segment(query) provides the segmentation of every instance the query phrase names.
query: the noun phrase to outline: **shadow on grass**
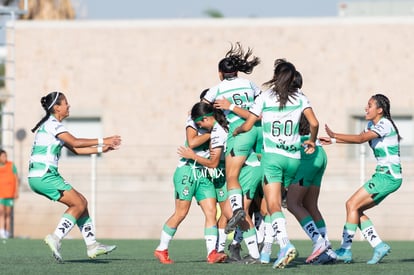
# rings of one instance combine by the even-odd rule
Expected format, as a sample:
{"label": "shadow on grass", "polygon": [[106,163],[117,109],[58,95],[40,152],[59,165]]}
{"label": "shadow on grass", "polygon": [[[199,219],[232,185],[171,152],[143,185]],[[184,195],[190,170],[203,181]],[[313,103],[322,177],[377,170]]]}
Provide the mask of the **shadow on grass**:
{"label": "shadow on grass", "polygon": [[66,263],[78,263],[95,264],[106,264],[118,261],[127,261],[129,260],[121,259],[76,259],[74,260],[64,260],[63,264]]}

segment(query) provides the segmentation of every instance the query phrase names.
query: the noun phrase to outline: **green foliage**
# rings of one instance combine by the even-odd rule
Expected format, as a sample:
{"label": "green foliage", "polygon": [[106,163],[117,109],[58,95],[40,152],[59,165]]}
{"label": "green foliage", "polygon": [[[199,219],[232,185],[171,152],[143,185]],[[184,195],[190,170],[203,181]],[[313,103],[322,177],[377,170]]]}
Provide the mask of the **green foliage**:
{"label": "green foliage", "polygon": [[210,9],[212,8],[205,10],[204,13],[206,15],[209,17],[214,18],[223,18],[224,16],[220,11],[216,9]]}
{"label": "green foliage", "polygon": [[[16,239],[0,240],[1,274],[136,274],[230,274],[273,274],[282,272],[286,274],[347,274],[414,274],[414,261],[413,254],[414,241],[387,241],[392,248],[392,253],[383,259],[382,263],[375,265],[367,265],[366,261],[372,257],[372,249],[367,242],[354,241],[353,247],[354,263],[350,264],[339,263],[331,265],[307,265],[303,263],[312,250],[311,241],[292,241],[300,253],[299,257],[283,270],[273,270],[271,264],[263,265],[223,264],[207,264],[206,259],[206,250],[204,240],[172,240],[170,247],[170,257],[176,262],[171,265],[162,265],[153,257],[153,252],[158,244],[159,240],[101,240],[106,244],[117,244],[117,250],[110,254],[101,256],[93,260],[87,259],[86,250],[83,240],[64,240],[62,244],[62,255],[64,259],[63,265],[56,263],[49,249],[42,240]],[[278,251],[277,246],[274,246],[272,257],[276,257]],[[247,253],[247,248],[243,245],[242,255]],[[338,247],[339,243],[334,241],[333,246]]]}

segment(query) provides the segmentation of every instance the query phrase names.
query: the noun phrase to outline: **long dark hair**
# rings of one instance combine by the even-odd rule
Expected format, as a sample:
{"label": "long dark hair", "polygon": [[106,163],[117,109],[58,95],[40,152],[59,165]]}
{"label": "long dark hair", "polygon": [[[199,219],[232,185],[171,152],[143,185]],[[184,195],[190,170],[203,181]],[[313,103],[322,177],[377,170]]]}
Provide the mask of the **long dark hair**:
{"label": "long dark hair", "polygon": [[260,59],[254,55],[250,61],[249,59],[252,54],[252,49],[248,48],[247,52],[244,51],[239,41],[234,44],[236,45],[231,45],[230,50],[226,53],[225,57],[221,60],[218,65],[218,69],[223,75],[224,79],[232,78],[236,76],[239,71],[244,73],[249,74],[253,71],[254,67],[260,64]]}
{"label": "long dark hair", "polygon": [[192,107],[191,112],[191,118],[194,120],[198,118],[209,114],[213,114],[214,117],[217,122],[228,132],[228,122],[222,110],[221,110],[214,108],[212,104],[204,102],[198,102]]}
{"label": "long dark hair", "polygon": [[292,83],[295,77],[296,70],[295,66],[291,63],[283,59],[277,59],[275,62],[274,74],[272,79],[264,83],[264,85],[269,87],[277,97],[280,103],[279,109],[283,109],[288,101],[290,97],[295,97],[295,93],[297,92],[297,88],[292,85]]}
{"label": "long dark hair", "polygon": [[298,71],[296,71],[294,75],[294,78],[291,84],[292,87],[297,89],[301,89],[303,85],[303,78],[300,72]]}
{"label": "long dark hair", "polygon": [[34,133],[40,126],[42,124],[47,120],[54,111],[53,106],[56,105],[60,105],[61,101],[66,97],[63,93],[56,91],[54,91],[45,96],[42,97],[40,101],[42,107],[45,111],[46,113],[44,117],[37,123],[35,127],[30,130]]}
{"label": "long dark hair", "polygon": [[[299,123],[299,134],[302,136],[311,134],[310,133],[310,126],[309,122],[306,117],[302,112]],[[303,78],[300,72],[298,71],[296,71],[294,75],[294,78],[291,84],[292,87],[296,89],[301,89],[303,84]]]}
{"label": "long dark hair", "polygon": [[402,138],[399,133],[399,131],[397,127],[392,119],[390,111],[390,101],[385,95],[381,94],[376,94],[371,97],[371,98],[375,100],[378,108],[382,108],[383,112],[383,116],[389,120],[390,120],[397,133],[398,137],[398,141],[400,141]]}

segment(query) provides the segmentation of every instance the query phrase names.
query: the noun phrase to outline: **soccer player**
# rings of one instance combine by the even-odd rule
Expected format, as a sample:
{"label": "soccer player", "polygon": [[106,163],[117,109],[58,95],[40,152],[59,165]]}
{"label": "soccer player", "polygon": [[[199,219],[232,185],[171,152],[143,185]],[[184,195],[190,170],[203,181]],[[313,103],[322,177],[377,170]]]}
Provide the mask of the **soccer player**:
{"label": "soccer player", "polygon": [[[219,110],[214,109],[212,105],[204,102],[201,102],[194,105],[191,111],[191,117],[187,122],[186,133],[187,131],[187,139],[196,132],[198,137],[198,141],[192,140],[193,149],[187,146],[178,148],[178,154],[182,157],[174,174],[175,199],[175,211],[166,222],[163,227],[159,244],[154,253],[155,257],[163,264],[171,264],[174,262],[169,257],[168,248],[170,242],[174,236],[180,223],[183,221],[187,214],[191,205],[192,197],[194,196],[202,209],[205,216],[204,235],[206,241],[207,255],[207,263],[216,263],[226,261],[227,254],[217,252],[216,248],[218,233],[216,215],[216,189],[211,179],[218,175],[218,170],[209,171],[209,168],[224,168],[224,154],[225,142],[227,138],[227,121]],[[222,194],[223,189],[217,191]],[[228,205],[228,213],[230,209]]]}
{"label": "soccer player", "polygon": [[256,98],[249,110],[250,114],[246,121],[234,130],[233,135],[236,136],[251,130],[258,117],[262,116],[263,148],[261,162],[264,175],[263,189],[269,215],[271,215],[271,223],[274,230],[276,240],[280,247],[279,255],[272,268],[283,268],[297,256],[297,250],[289,240],[286,228],[286,220],[281,208],[281,193],[282,187],[286,187],[293,181],[300,164],[300,151],[301,145],[299,131],[300,114],[304,113],[310,124],[310,138],[304,142],[309,147],[305,149],[305,153],[313,153],[319,124],[306,97],[291,85],[295,75],[296,69],[293,64],[284,60],[276,59],[273,78],[266,83],[270,88]]}
{"label": "soccer player", "polygon": [[[256,153],[252,151],[248,157],[240,172],[239,181],[241,185],[243,196],[243,206],[246,214],[245,218],[245,222],[238,228],[243,231],[242,236],[249,253],[239,260],[237,261],[246,264],[253,264],[260,263],[260,257],[258,245],[257,234],[256,228],[249,211],[251,205],[257,189],[262,181],[262,170]],[[233,242],[230,245],[230,251],[236,247],[240,247],[240,239],[234,238]]]}
{"label": "soccer player", "polygon": [[360,229],[364,237],[374,249],[373,257],[366,264],[375,264],[380,262],[390,251],[390,246],[381,240],[371,220],[365,213],[365,211],[374,207],[380,203],[389,195],[399,189],[402,183],[402,170],[400,158],[400,143],[401,137],[398,130],[392,118],[390,110],[390,101],[384,94],[375,94],[368,101],[365,111],[365,118],[368,122],[365,130],[359,134],[343,134],[334,132],[325,124],[325,130],[329,137],[321,137],[320,140],[325,144],[341,143],[352,144],[360,144],[368,142],[377,161],[375,172],[370,179],[349,198],[346,203],[346,222],[344,226],[343,231],[341,246],[336,252],[339,260],[349,263],[352,261],[352,250],[351,252],[352,241],[357,229]]}
{"label": "soccer player", "polygon": [[[220,99],[224,98],[230,101],[232,104],[229,110],[224,110],[229,126],[229,132],[232,133],[234,129],[243,123],[245,120],[232,111],[237,106],[247,110],[253,102],[255,97],[261,92],[257,85],[249,80],[237,76],[240,71],[249,75],[260,62],[259,57],[254,57],[250,60],[252,53],[250,47],[245,53],[240,43],[236,43],[226,54],[224,58],[220,60],[218,65],[219,77],[221,81],[219,84],[211,88],[204,97],[204,101],[210,103],[214,103],[216,99]],[[228,222],[226,228],[226,233],[233,231],[239,223],[243,221],[246,215],[243,209],[243,198],[242,189],[239,182],[240,171],[246,159],[257,140],[257,132],[255,129],[247,133],[242,134],[236,137],[228,135],[226,150],[226,158],[225,162],[226,168],[226,178],[228,193],[228,198],[233,212],[233,216]]]}
{"label": "soccer player", "polygon": [[[336,258],[334,251],[330,248],[330,244],[327,239],[326,226],[322,215],[318,207],[318,201],[322,179],[327,163],[327,157],[325,151],[318,141],[313,154],[306,154],[303,146],[301,149],[301,163],[293,183],[289,187],[289,192],[287,192],[287,208],[295,217],[313,243],[313,250],[310,256],[306,259],[306,263],[316,263],[315,259],[329,248],[329,254],[324,261],[319,263],[335,262]],[[299,133],[301,136],[301,142],[308,139],[310,131],[309,123],[302,113],[299,125]],[[302,75],[297,70],[292,86],[300,91],[303,83]]]}
{"label": "soccer player", "polygon": [[46,114],[37,124],[32,130],[35,134],[29,165],[28,181],[30,186],[33,191],[53,201],[57,201],[67,206],[67,209],[61,218],[54,232],[46,236],[45,241],[52,251],[54,256],[57,261],[62,262],[62,257],[60,251],[61,243],[62,239],[70,232],[75,225],[79,227],[87,247],[87,254],[89,258],[94,258],[100,255],[109,253],[116,249],[116,245],[105,245],[97,242],[96,238],[95,227],[89,215],[86,198],[69,184],[58,172],[58,161],[61,154],[61,150],[63,145],[75,154],[80,154],[85,155],[90,154],[105,153],[119,148],[121,144],[121,137],[117,135],[104,138],[78,138],[72,135],[61,122],[69,116],[69,110],[70,106],[64,94],[56,90],[41,98],[41,104]]}

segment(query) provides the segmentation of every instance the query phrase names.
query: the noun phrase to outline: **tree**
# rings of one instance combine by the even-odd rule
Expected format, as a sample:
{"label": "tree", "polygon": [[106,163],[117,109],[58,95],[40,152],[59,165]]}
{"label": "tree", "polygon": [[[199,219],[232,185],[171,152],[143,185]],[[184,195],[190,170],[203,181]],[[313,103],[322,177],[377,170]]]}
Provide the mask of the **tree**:
{"label": "tree", "polygon": [[[71,0],[39,0],[33,1],[28,1],[28,11],[26,14],[22,15],[21,19],[34,20],[52,20],[71,19],[75,19],[75,12],[72,5]],[[20,1],[19,7],[23,10],[24,1]]]}
{"label": "tree", "polygon": [[207,15],[208,17],[215,18],[222,18],[224,17],[222,13],[219,10],[211,8],[206,10],[205,9],[204,14]]}
{"label": "tree", "polygon": [[[28,9],[27,13],[21,16],[21,19],[32,20],[52,20],[71,19],[75,19],[75,12],[72,5],[71,0],[31,0],[27,1],[28,5],[27,9]],[[20,9],[24,9],[24,0],[0,0],[0,3],[4,6],[14,6],[18,5]]]}

